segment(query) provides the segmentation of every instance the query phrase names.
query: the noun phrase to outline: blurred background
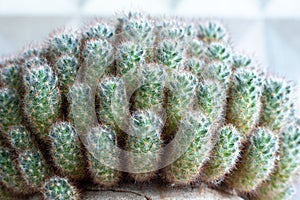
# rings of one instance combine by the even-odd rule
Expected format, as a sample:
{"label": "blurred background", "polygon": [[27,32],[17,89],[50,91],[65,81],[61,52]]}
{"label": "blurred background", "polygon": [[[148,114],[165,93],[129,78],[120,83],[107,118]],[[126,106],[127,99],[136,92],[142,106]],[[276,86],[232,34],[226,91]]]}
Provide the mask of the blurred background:
{"label": "blurred background", "polygon": [[[155,16],[172,15],[190,18],[199,18],[218,19],[222,21],[229,31],[234,48],[238,51],[243,52],[255,57],[260,67],[278,75],[294,81],[300,83],[300,0],[180,0],[0,0],[0,57],[14,54],[33,41],[38,42],[44,41],[51,32],[56,28],[65,26],[80,27],[95,17],[110,17],[122,11],[137,10],[141,10]],[[295,178],[295,184],[298,185],[297,194],[293,199],[295,200],[300,199],[300,189],[299,178]],[[300,94],[299,87],[297,94]],[[297,104],[300,105],[300,99]]]}

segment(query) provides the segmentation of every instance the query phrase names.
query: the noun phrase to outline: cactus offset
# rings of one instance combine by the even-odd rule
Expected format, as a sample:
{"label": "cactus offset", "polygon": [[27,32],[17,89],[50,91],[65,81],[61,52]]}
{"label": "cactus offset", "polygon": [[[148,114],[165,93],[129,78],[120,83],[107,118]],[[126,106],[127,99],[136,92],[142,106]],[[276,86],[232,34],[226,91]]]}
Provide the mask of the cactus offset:
{"label": "cactus offset", "polygon": [[105,77],[101,79],[98,85],[96,96],[96,102],[97,106],[96,109],[98,120],[104,123],[113,127],[117,130],[126,128],[128,116],[129,116],[129,107],[127,98],[126,94],[125,85],[123,79],[115,77]]}
{"label": "cactus offset", "polygon": [[133,106],[134,110],[143,109],[153,109],[157,111],[157,112],[161,112],[163,107],[164,99],[165,101],[164,89],[167,76],[166,72],[163,66],[156,64],[152,63],[142,67],[140,70],[141,75],[140,73],[141,78],[140,82],[142,86],[136,91],[135,92],[133,99],[134,104]]}
{"label": "cactus offset", "polygon": [[260,100],[262,91],[263,78],[261,74],[254,70],[250,71],[249,69],[239,68],[241,69],[236,70],[233,76],[231,91],[227,108],[227,121],[235,126],[241,134],[244,140],[250,135],[258,120],[261,108],[261,104]]}
{"label": "cactus offset", "polygon": [[258,197],[263,198],[275,198],[279,193],[284,192],[283,190],[287,189],[289,184],[291,181],[292,177],[300,167],[300,149],[299,145],[300,141],[300,121],[291,123],[291,124],[280,133],[281,145],[280,143],[279,155],[280,157],[275,169],[268,180],[264,183],[257,189]]}
{"label": "cactus offset", "polygon": [[78,200],[79,198],[79,193],[75,186],[70,183],[67,179],[58,177],[53,177],[48,180],[47,180],[43,186],[43,188],[42,192],[45,199],[62,200],[60,199]]}
{"label": "cactus offset", "polygon": [[218,133],[217,140],[209,160],[205,166],[202,172],[202,177],[204,181],[211,182],[215,182],[222,181],[225,175],[229,173],[234,168],[235,164],[239,158],[240,152],[241,137],[238,131],[231,125],[227,125],[222,128]]}
{"label": "cactus offset", "polygon": [[[186,150],[178,160],[163,169],[162,176],[165,180],[173,184],[178,185],[188,184],[196,180],[202,168],[204,163],[208,160],[210,152],[212,148],[213,137],[211,131],[211,124],[207,118],[202,114],[189,112],[180,122],[180,126],[177,134],[181,134],[180,140],[174,142],[174,146],[168,154],[171,156],[178,153],[177,150]],[[182,149],[180,145],[184,146],[192,140],[190,145],[188,145],[187,149]]]}
{"label": "cactus offset", "polygon": [[113,169],[112,166],[118,167],[120,165],[119,160],[119,153],[113,148],[117,146],[117,137],[116,133],[113,129],[108,126],[102,126],[98,126],[90,129],[88,133],[86,142],[88,145],[87,149],[88,153],[87,152],[88,162],[88,169],[93,179],[93,182],[107,187],[114,185],[119,182],[121,173],[117,169]]}
{"label": "cactus offset", "polygon": [[21,111],[19,95],[15,89],[8,88],[2,87],[4,88],[0,88],[0,125],[3,129],[7,129],[9,127],[7,126],[15,125],[21,123],[22,120],[21,115]]}
{"label": "cactus offset", "polygon": [[262,182],[266,180],[274,168],[275,166],[275,162],[277,158],[276,154],[279,146],[279,140],[277,136],[273,132],[268,129],[264,128],[258,128],[254,133],[250,139],[250,143],[237,167],[230,175],[229,179],[227,180],[230,186],[238,191],[243,192],[250,192],[256,189]]}
{"label": "cactus offset", "polygon": [[1,169],[0,174],[1,179],[0,181],[1,185],[2,185],[7,188],[11,191],[15,193],[27,193],[26,189],[29,187],[26,183],[24,179],[23,179],[19,169],[18,168],[18,162],[14,159],[14,155],[12,151],[8,148],[1,145],[0,148],[0,165]]}
{"label": "cactus offset", "polygon": [[68,94],[68,101],[70,102],[69,109],[69,114],[68,118],[70,119],[71,123],[78,132],[78,133],[83,135],[87,134],[88,130],[96,123],[96,115],[94,110],[92,106],[94,105],[94,101],[95,101],[92,95],[92,90],[90,86],[84,83],[75,83],[71,88]]}
{"label": "cactus offset", "polygon": [[47,138],[49,129],[52,124],[56,121],[59,116],[60,104],[60,95],[59,91],[57,87],[57,78],[53,71],[47,64],[39,63],[33,66],[31,62],[30,68],[26,68],[23,77],[25,86],[24,107],[24,111],[32,127],[37,135],[42,138]]}
{"label": "cactus offset", "polygon": [[0,63],[0,85],[3,86],[14,87],[12,88],[20,89],[21,85],[21,68],[19,64],[13,61],[7,61],[2,64],[2,66]]}
{"label": "cactus offset", "polygon": [[167,119],[165,127],[166,131],[163,137],[167,140],[173,137],[178,127],[180,121],[184,116],[186,111],[192,108],[196,91],[196,87],[198,83],[197,77],[189,72],[183,71],[177,71],[171,74],[170,81],[168,82],[169,86],[170,92],[168,96],[167,103],[166,107]]}
{"label": "cactus offset", "polygon": [[[137,111],[133,113],[129,130],[130,135],[128,137],[126,148],[132,153],[128,159],[128,164],[127,168],[132,171],[131,176],[137,181],[146,181],[150,179],[154,176],[159,163],[160,158],[159,151],[163,142],[161,136],[161,132],[163,125],[162,118],[158,115],[150,111]],[[133,173],[139,169],[143,169],[146,172]]]}
{"label": "cactus offset", "polygon": [[289,115],[292,97],[292,87],[291,83],[288,83],[284,80],[277,79],[270,77],[266,79],[262,95],[263,99],[262,100],[262,110],[259,122],[260,126],[267,126],[271,129],[275,131],[282,129],[287,122]]}
{"label": "cactus offset", "polygon": [[62,122],[60,123],[56,123],[52,128],[49,135],[50,138],[51,148],[50,152],[55,164],[59,170],[62,175],[68,176],[74,179],[82,179],[86,176],[85,171],[85,158],[83,152],[83,148],[78,134],[74,128],[70,123],[66,122]]}

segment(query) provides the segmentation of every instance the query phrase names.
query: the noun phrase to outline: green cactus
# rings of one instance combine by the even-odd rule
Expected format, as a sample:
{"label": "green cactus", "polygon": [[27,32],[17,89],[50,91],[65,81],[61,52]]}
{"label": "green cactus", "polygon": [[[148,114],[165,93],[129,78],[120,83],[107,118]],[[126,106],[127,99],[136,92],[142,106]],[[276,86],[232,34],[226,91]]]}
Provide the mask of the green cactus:
{"label": "green cactus", "polygon": [[[51,177],[55,174],[79,181],[86,177],[105,187],[110,187],[122,180],[121,171],[125,171],[136,181],[149,181],[161,167],[161,178],[175,185],[184,185],[200,179],[215,184],[222,182],[219,186],[223,189],[236,189],[240,195],[251,191],[257,193],[257,198],[266,198],[281,199],[290,193],[290,180],[299,164],[299,131],[297,126],[285,127],[290,121],[290,117],[296,114],[292,83],[272,76],[266,76],[254,67],[253,59],[232,50],[227,32],[221,24],[211,21],[201,22],[176,18],[153,18],[140,12],[131,12],[112,19],[99,19],[77,31],[66,29],[57,31],[51,35],[45,44],[26,47],[18,56],[4,59],[0,62],[0,184],[10,192],[24,194],[41,190],[47,199],[79,199],[78,192],[65,178]],[[276,154],[279,138],[280,148]]]}
{"label": "green cactus", "polygon": [[70,123],[66,122],[61,122],[55,124],[51,129],[49,136],[51,145],[50,153],[54,161],[55,165],[58,169],[62,175],[68,176],[76,180],[84,179],[86,175],[85,172],[85,158],[83,152],[83,148],[78,134],[74,128]]}
{"label": "green cactus", "polygon": [[223,85],[218,82],[213,80],[208,79],[206,80],[200,81],[197,90],[197,101],[200,109],[208,118],[213,124],[220,124],[224,121],[224,117],[226,102],[226,90]]}
{"label": "green cactus", "polygon": [[101,39],[93,39],[89,40],[85,43],[82,55],[84,57],[83,68],[84,66],[83,71],[79,71],[83,77],[81,79],[92,88],[93,91],[96,90],[98,81],[100,79],[107,69],[113,62],[114,58],[113,51],[113,47],[109,41],[105,39],[99,38]]}
{"label": "green cactus", "polygon": [[7,139],[11,145],[13,149],[18,150],[16,151],[21,152],[29,147],[34,145],[33,142],[31,135],[25,127],[21,125],[17,125],[13,126],[10,126],[5,133],[5,135]]}
{"label": "green cactus", "polygon": [[[209,159],[209,155],[212,148],[213,136],[211,130],[211,124],[205,115],[197,113],[189,112],[180,122],[180,127],[177,133],[181,135],[180,139],[175,141],[174,144],[175,145],[168,154],[171,156],[178,153],[178,151],[183,151],[182,156],[177,160],[165,168],[163,170],[162,175],[163,179],[175,185],[181,185],[188,184],[194,181],[198,178],[200,172],[205,162]],[[183,147],[187,145],[186,152]],[[189,140],[192,142],[189,144]]]}
{"label": "green cactus", "polygon": [[114,28],[109,25],[110,24],[106,24],[99,20],[94,20],[88,27],[87,26],[85,31],[84,29],[83,38],[84,40],[97,39],[101,38],[112,39],[115,34],[115,32]]}
{"label": "green cactus", "polygon": [[79,134],[83,135],[87,134],[88,130],[96,124],[96,116],[94,108],[94,101],[95,101],[92,95],[92,91],[88,84],[82,83],[75,83],[71,88],[68,94],[68,101],[70,102],[69,109],[69,114],[68,118],[69,118],[72,124]]}
{"label": "green cactus", "polygon": [[253,191],[268,178],[275,166],[275,162],[277,158],[276,154],[279,146],[279,140],[277,136],[273,132],[268,129],[264,128],[258,128],[254,133],[250,139],[250,143],[237,167],[230,175],[228,182],[229,186],[240,192],[249,192]]}
{"label": "green cactus", "polygon": [[37,188],[41,187],[44,181],[50,176],[51,176],[51,172],[48,165],[47,165],[45,160],[44,160],[43,156],[39,150],[34,146],[32,146],[32,147],[22,151],[18,156],[18,160],[20,164],[20,170],[27,184],[31,186],[32,187]]}
{"label": "green cactus", "polygon": [[206,164],[201,174],[201,178],[207,182],[211,182],[216,183],[224,179],[226,174],[229,174],[234,167],[240,155],[241,137],[238,131],[233,126],[229,124],[229,125],[224,126],[218,131],[217,135],[216,143],[213,149],[209,160]]}
{"label": "green cactus", "polygon": [[0,178],[0,184],[7,188],[14,193],[28,193],[28,191],[26,191],[29,187],[26,183],[22,176],[18,167],[19,166],[18,162],[15,158],[13,151],[10,149],[1,145],[0,148]]}
{"label": "green cactus", "polygon": [[223,63],[223,62],[218,61],[210,64],[205,68],[203,75],[206,78],[213,79],[219,81],[221,84],[226,90],[226,93],[229,88],[230,80],[232,73],[231,69],[228,65]]}
{"label": "green cactus", "polygon": [[108,126],[100,126],[92,128],[88,133],[86,141],[88,162],[88,169],[91,175],[93,182],[101,185],[107,187],[114,185],[120,181],[121,176],[121,172],[116,169],[111,168],[114,167],[120,167],[119,156],[119,152],[114,149],[117,145],[117,137],[116,133],[113,129]]}
{"label": "green cactus", "polygon": [[164,134],[164,136],[167,140],[174,135],[174,131],[178,128],[178,124],[184,115],[186,111],[190,109],[193,105],[196,92],[196,88],[198,81],[196,77],[192,74],[188,72],[184,71],[176,71],[171,74],[170,81],[167,83],[169,87],[170,91],[168,98],[166,107],[167,119],[165,127],[166,131]]}
{"label": "green cactus", "polygon": [[67,179],[55,176],[49,179],[44,183],[42,191],[43,195],[43,197],[46,199],[57,200],[62,200],[66,199],[71,200],[78,200],[80,197],[79,193],[75,186],[70,183]]}
{"label": "green cactus", "polygon": [[57,87],[57,78],[54,73],[52,69],[47,65],[34,65],[29,68],[25,69],[23,77],[25,86],[24,107],[24,112],[36,134],[41,138],[47,138],[48,130],[52,124],[56,121],[60,114],[60,96],[59,91]]}
{"label": "green cactus", "polygon": [[48,55],[53,63],[57,61],[59,57],[63,56],[64,55],[72,55],[77,56],[80,52],[81,39],[79,34],[74,31],[70,29],[63,29],[52,33],[48,42],[49,49],[48,50]]}
{"label": "green cactus", "polygon": [[[4,134],[10,146],[16,153],[16,160],[11,163],[15,165],[16,170],[17,170],[21,173],[14,177],[19,179],[14,181],[18,184],[22,184],[25,190],[30,188],[31,192],[36,192],[41,185],[44,180],[50,173],[50,171],[40,151],[36,147],[36,145],[31,135],[24,126],[20,125],[16,125],[14,126],[10,126]],[[8,163],[6,167],[12,167]],[[14,173],[12,169],[10,173]],[[23,193],[29,193],[24,191]],[[17,177],[21,176],[21,178]],[[18,186],[15,187],[18,188]]]}
{"label": "green cactus", "polygon": [[74,83],[79,69],[79,63],[77,58],[73,55],[69,55],[65,54],[67,55],[63,55],[57,59],[58,60],[54,63],[55,71],[56,69],[58,75],[58,79],[59,87],[63,94],[66,96],[71,87]]}
{"label": "green cactus", "polygon": [[195,58],[196,57],[193,57],[186,59],[185,63],[185,67],[184,69],[191,72],[198,77],[201,77],[204,71],[205,65],[205,63],[203,59]]}
{"label": "green cactus", "polygon": [[135,110],[142,109],[153,109],[159,112],[162,110],[164,101],[165,100],[164,89],[166,83],[167,74],[163,66],[156,64],[152,63],[142,67],[140,71],[141,75],[141,80],[140,82],[142,86],[136,90],[133,99],[133,107]]}
{"label": "green cactus", "polygon": [[51,173],[49,168],[43,156],[37,147],[37,145],[31,135],[24,126],[20,125],[10,126],[5,133],[6,138],[9,143],[10,147],[16,152],[16,161],[12,162],[16,165],[16,169],[19,170],[21,176],[23,181],[26,188],[31,188],[32,192],[38,191],[39,188],[43,182]]}
{"label": "green cactus", "polygon": [[210,43],[207,47],[205,53],[206,62],[211,63],[209,62],[216,61],[229,62],[231,59],[232,54],[231,52],[231,48],[227,45],[222,43],[216,42],[212,43]]}
{"label": "green cactus", "polygon": [[253,64],[253,60],[247,56],[246,56],[242,54],[234,54],[232,58],[232,65],[234,70],[238,69],[239,68],[244,68],[251,67]]}
{"label": "green cactus", "polygon": [[135,43],[141,44],[144,48],[145,60],[149,61],[154,58],[153,57],[153,47],[156,40],[155,27],[153,19],[150,18],[144,15],[143,13],[139,12],[129,12],[129,14],[119,18],[118,29],[120,37],[121,40],[126,41],[131,41]]}
{"label": "green cactus", "polygon": [[[130,135],[128,137],[127,141],[126,148],[132,153],[128,159],[128,164],[127,169],[133,173],[129,174],[137,181],[146,181],[152,178],[156,175],[156,169],[158,169],[159,161],[159,151],[163,142],[161,137],[161,133],[163,125],[162,119],[159,115],[152,112],[148,110],[144,111],[137,111],[132,114],[130,127],[129,130]],[[134,173],[141,169],[146,172]]]}
{"label": "green cactus", "polygon": [[260,101],[262,92],[262,88],[264,80],[263,76],[256,71],[242,68],[236,70],[234,76],[233,74],[233,79],[229,99],[227,106],[227,112],[226,119],[227,117],[227,122],[233,124],[238,130],[241,134],[244,140],[250,135],[252,130],[255,126],[258,120],[261,107],[261,103]]}
{"label": "green cactus", "polygon": [[282,129],[287,122],[290,112],[290,107],[292,99],[292,85],[284,80],[277,79],[272,77],[268,77],[265,82],[263,91],[262,96],[262,110],[260,115],[259,124],[261,126],[267,126],[271,129],[275,131]]}
{"label": "green cactus", "polygon": [[96,95],[97,96],[96,101],[97,106],[96,111],[98,115],[98,119],[102,122],[113,127],[117,130],[126,128],[128,118],[129,114],[129,107],[125,89],[125,84],[123,79],[115,77],[105,77],[99,81],[97,92]]}
{"label": "green cactus", "polygon": [[124,74],[133,69],[134,69],[138,68],[141,64],[145,63],[145,57],[144,46],[137,44],[136,44],[133,42],[124,42],[118,47],[118,51],[116,53],[116,59],[118,68],[117,70],[120,74]]}
{"label": "green cactus", "polygon": [[14,89],[3,87],[4,88],[0,88],[0,128],[6,129],[9,127],[7,126],[15,125],[21,123],[22,120],[21,113],[20,101],[19,96],[16,90]]}
{"label": "green cactus", "polygon": [[225,29],[222,24],[221,24],[217,22],[208,22],[205,24],[200,24],[198,28],[198,37],[202,40],[207,43],[214,42],[226,41],[227,34]]}
{"label": "green cactus", "polygon": [[288,188],[288,185],[291,181],[292,177],[296,172],[300,165],[300,146],[299,148],[300,140],[300,121],[293,123],[286,128],[280,132],[280,136],[281,142],[279,150],[279,159],[277,162],[276,167],[269,179],[260,186],[257,191],[258,197],[263,198],[274,198],[285,189]]}
{"label": "green cactus", "polygon": [[287,200],[291,199],[292,196],[296,193],[295,189],[292,185],[288,187],[277,196],[273,198],[275,199],[273,200]]}
{"label": "green cactus", "polygon": [[17,90],[20,89],[22,84],[21,83],[22,78],[21,77],[21,66],[17,63],[12,61],[8,61],[1,64],[0,65],[0,85],[2,86],[11,87],[17,89]]}
{"label": "green cactus", "polygon": [[182,69],[183,67],[184,55],[183,50],[183,46],[179,43],[181,42],[170,40],[163,40],[158,46],[156,50],[156,61],[160,64],[164,65],[169,68],[172,69]]}
{"label": "green cactus", "polygon": [[[88,84],[94,84],[89,86],[93,88],[97,86],[96,84],[103,74],[103,72],[109,72],[113,73],[115,69],[112,62],[113,62],[114,50],[113,44],[116,42],[115,31],[114,27],[108,22],[103,21],[98,19],[94,21],[83,30],[83,40],[82,42],[85,49],[81,51],[83,59],[83,67],[79,74],[83,75],[82,79],[83,77]],[[97,81],[93,83],[93,79]]]}

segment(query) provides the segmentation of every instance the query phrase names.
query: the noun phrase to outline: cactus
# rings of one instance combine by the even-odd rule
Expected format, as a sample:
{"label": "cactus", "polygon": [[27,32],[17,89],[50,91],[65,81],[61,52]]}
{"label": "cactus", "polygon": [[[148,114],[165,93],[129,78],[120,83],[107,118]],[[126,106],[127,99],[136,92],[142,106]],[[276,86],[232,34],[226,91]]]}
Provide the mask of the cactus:
{"label": "cactus", "polygon": [[93,182],[101,185],[107,187],[114,185],[119,182],[121,173],[116,169],[111,168],[114,167],[120,167],[119,159],[119,152],[114,149],[117,145],[117,137],[116,133],[113,129],[108,126],[102,126],[98,126],[90,129],[88,133],[86,141],[87,148],[88,154],[87,152],[88,162],[88,169],[93,179]]}
{"label": "cactus", "polygon": [[51,129],[49,136],[50,138],[51,148],[50,152],[55,164],[59,170],[62,175],[68,176],[74,179],[83,179],[85,176],[85,157],[84,157],[82,144],[79,138],[78,134],[74,128],[70,123],[66,122],[62,122],[60,123],[56,123]]}
{"label": "cactus", "polygon": [[156,64],[152,63],[142,67],[141,72],[141,81],[140,81],[142,85],[135,93],[133,99],[134,104],[133,107],[135,110],[140,109],[155,109],[158,113],[162,110],[165,97],[164,93],[164,89],[166,82],[166,80],[167,76],[166,71],[163,66]]}
{"label": "cactus", "polygon": [[68,29],[63,29],[53,32],[50,36],[50,38],[48,42],[48,49],[47,53],[51,60],[52,60],[54,64],[59,58],[60,57],[64,55],[72,55],[77,56],[80,52],[80,44],[81,46],[79,34],[72,30]]}
{"label": "cactus", "polygon": [[[136,181],[146,181],[150,179],[155,175],[155,171],[158,167],[160,157],[159,156],[159,151],[163,142],[161,135],[161,131],[163,126],[163,122],[160,116],[150,111],[146,110],[147,111],[137,111],[133,113],[129,130],[130,134],[128,137],[126,148],[132,153],[128,159],[128,171],[134,172],[130,174]],[[141,169],[146,172],[134,173]]]}
{"label": "cactus", "polygon": [[79,194],[79,193],[75,186],[70,183],[67,179],[58,177],[53,177],[49,179],[44,183],[42,192],[45,199],[61,200],[62,199],[78,200],[80,195]]}
{"label": "cactus", "polygon": [[149,61],[154,58],[153,57],[153,48],[156,40],[154,20],[146,16],[142,13],[136,12],[129,12],[129,14],[119,18],[118,29],[120,36],[120,40],[126,41],[130,42],[129,41],[140,44],[144,47],[144,51],[143,52],[145,56],[145,62]]}
{"label": "cactus", "polygon": [[207,182],[213,182],[217,183],[223,180],[226,174],[229,174],[234,167],[239,157],[240,153],[241,137],[238,131],[231,125],[227,125],[222,127],[222,128],[218,133],[217,140],[209,160],[204,167],[201,178]]}
{"label": "cactus", "polygon": [[183,55],[182,48],[183,48],[177,41],[173,41],[165,40],[167,41],[162,41],[162,43],[160,43],[156,51],[157,58],[157,62],[166,66],[171,69],[178,69],[182,68],[183,62]]}
{"label": "cactus", "polygon": [[40,151],[35,147],[31,147],[21,152],[18,157],[18,160],[20,164],[20,170],[22,173],[27,184],[33,187],[38,188],[42,185],[46,178],[48,178],[51,174],[50,170],[45,161]]}
{"label": "cactus", "polygon": [[253,64],[253,60],[249,57],[242,54],[236,54],[238,53],[234,54],[232,58],[232,62],[233,70],[235,70],[239,68],[248,68],[252,66]]}
{"label": "cactus", "polygon": [[40,63],[36,65],[31,65],[30,68],[26,68],[23,77],[25,86],[24,107],[24,112],[28,119],[32,127],[37,135],[42,138],[47,138],[49,129],[52,123],[56,121],[59,116],[60,104],[60,96],[59,91],[57,87],[57,78],[52,69],[48,65]]}
{"label": "cactus", "polygon": [[87,84],[91,87],[92,90],[95,90],[98,82],[109,66],[112,64],[113,60],[113,48],[110,42],[105,39],[100,39],[95,40],[95,39],[88,40],[87,42],[86,42],[82,53],[84,58],[83,67],[84,65],[84,70],[81,75],[83,76],[82,78],[85,82]]}
{"label": "cactus", "polygon": [[274,198],[286,189],[291,181],[292,176],[295,174],[300,165],[300,150],[299,146],[300,140],[300,121],[291,124],[282,131],[280,132],[281,146],[280,144],[279,155],[280,157],[275,169],[268,180],[261,185],[257,190],[258,196],[260,198]]}
{"label": "cactus", "polygon": [[117,21],[101,19],[97,20],[77,31],[66,29],[54,32],[45,44],[27,47],[15,57],[5,59],[0,62],[0,158],[0,184],[9,192],[23,194],[42,190],[45,198],[60,199],[79,199],[78,191],[66,178],[76,182],[87,179],[105,187],[116,185],[122,178],[121,171],[127,171],[130,177],[136,181],[149,181],[156,175],[173,185],[184,185],[200,180],[207,182],[212,185],[222,182],[219,186],[223,189],[235,189],[240,194],[255,192],[258,198],[284,198],[286,194],[290,194],[290,180],[299,164],[299,127],[294,124],[286,128],[291,116],[296,115],[293,84],[283,79],[267,76],[254,67],[254,60],[246,55],[237,53],[232,49],[227,32],[219,22],[199,22],[175,18],[153,18],[140,12],[131,12],[119,16]]}
{"label": "cactus", "polygon": [[214,42],[216,43],[210,43],[207,48],[205,53],[205,57],[207,62],[217,61],[226,62],[224,63],[229,62],[230,58],[231,60],[231,49],[226,45],[222,43]]}
{"label": "cactus", "polygon": [[27,193],[26,189],[29,188],[22,176],[18,167],[18,161],[13,158],[15,158],[12,150],[2,145],[0,147],[0,168],[1,166],[0,175],[1,179],[0,180],[1,185],[2,185],[7,188],[11,191],[15,193]]}
{"label": "cactus", "polygon": [[117,130],[126,128],[127,123],[126,121],[129,115],[128,111],[129,109],[128,101],[127,99],[124,80],[120,78],[114,77],[105,77],[101,79],[98,85],[96,96],[96,104],[98,105],[96,109],[98,120],[104,123],[113,127]]}
{"label": "cactus", "polygon": [[87,134],[88,130],[96,123],[96,116],[95,112],[93,108],[94,103],[94,99],[92,95],[92,92],[91,87],[84,83],[75,83],[70,90],[68,94],[68,101],[70,102],[69,109],[69,116],[68,116],[72,124],[79,134],[83,135]]}
{"label": "cactus", "polygon": [[109,25],[104,23],[103,21],[101,24],[101,21],[96,20],[93,22],[87,27],[83,31],[83,39],[86,40],[101,38],[103,38],[110,39],[114,37],[115,32],[114,28]]}
{"label": "cactus", "polygon": [[0,88],[0,125],[3,129],[7,129],[9,127],[7,126],[15,125],[21,123],[22,119],[21,116],[21,112],[20,101],[19,96],[16,90],[14,89],[3,87],[4,88]]}
{"label": "cactus", "polygon": [[33,145],[33,140],[30,133],[28,131],[24,126],[20,125],[16,125],[14,126],[10,126],[4,134],[7,140],[11,144],[12,148],[19,152],[21,152],[29,147]]}
{"label": "cactus", "polygon": [[250,135],[252,130],[255,126],[258,121],[259,116],[261,108],[261,104],[260,100],[262,91],[263,79],[262,75],[255,71],[243,68],[241,68],[235,71],[232,83],[231,92],[230,91],[229,101],[227,105],[227,112],[226,119],[227,117],[227,122],[233,124],[238,130],[242,135],[244,141]]}
{"label": "cactus", "polygon": [[184,71],[178,71],[171,74],[170,81],[169,80],[170,93],[168,96],[167,104],[166,107],[167,119],[165,127],[166,131],[163,137],[167,140],[173,137],[174,133],[178,127],[180,121],[184,115],[186,111],[192,108],[196,91],[196,87],[198,83],[197,77],[188,72]]}
{"label": "cactus", "polygon": [[226,41],[227,34],[225,28],[220,23],[216,22],[207,22],[209,23],[199,25],[198,37],[202,40],[208,43],[213,42],[224,41],[224,40]]}
{"label": "cactus", "polygon": [[290,186],[289,186],[281,192],[278,196],[274,197],[274,200],[287,200],[291,199],[291,198],[296,192],[295,193],[295,189],[292,185]]}
{"label": "cactus", "polygon": [[229,179],[227,180],[230,186],[238,191],[243,192],[249,192],[253,191],[268,178],[275,166],[275,162],[277,158],[276,154],[279,146],[279,140],[277,136],[273,132],[268,129],[264,128],[258,128],[254,133],[250,139],[250,144],[243,156],[243,157],[236,169],[230,175]]}
{"label": "cactus", "polygon": [[37,145],[26,128],[21,125],[15,125],[17,126],[12,126],[8,128],[8,129],[4,134],[8,142],[11,147],[16,153],[16,160],[14,163],[19,171],[21,176],[24,181],[25,185],[30,186],[33,191],[37,191],[42,184],[45,179],[51,174],[50,170],[43,156],[37,147]]}
{"label": "cactus", "polygon": [[200,82],[199,83],[197,93],[197,102],[201,111],[206,114],[206,115],[213,124],[218,124],[222,123],[224,117],[226,102],[226,90],[223,85],[218,82],[213,80],[208,79]]}
{"label": "cactus", "polygon": [[116,60],[117,70],[116,70],[118,74],[122,75],[126,85],[127,91],[129,93],[128,89],[135,89],[135,87],[138,83],[137,71],[141,65],[145,64],[145,52],[142,44],[136,44],[132,42],[127,42],[120,44],[116,53]]}
{"label": "cactus", "polygon": [[276,79],[272,77],[268,77],[265,82],[262,97],[263,95],[262,104],[262,110],[259,122],[260,126],[267,126],[274,131],[279,130],[283,128],[287,121],[289,116],[292,94],[292,87],[291,83],[288,83],[284,80]]}
{"label": "cactus", "polygon": [[187,146],[186,152],[184,152],[180,158],[165,168],[163,169],[162,176],[165,180],[175,185],[182,185],[190,183],[196,180],[202,168],[204,163],[208,160],[210,152],[212,148],[212,144],[213,140],[212,134],[210,130],[211,124],[207,118],[202,114],[189,112],[180,122],[180,127],[177,134],[181,134],[183,138],[179,137],[180,140],[174,142],[174,146],[171,150],[171,152],[168,152],[169,156],[172,156],[172,154],[177,154],[179,150],[184,150],[186,149],[181,146],[185,146],[187,142],[191,139],[191,144]]}
{"label": "cactus", "polygon": [[62,55],[62,56],[58,58],[54,65],[58,75],[59,85],[60,90],[62,91],[65,96],[69,91],[71,87],[74,83],[79,69],[79,63],[77,59],[74,55]]}
{"label": "cactus", "polygon": [[20,89],[21,85],[21,68],[19,64],[15,62],[11,61],[6,61],[8,62],[5,62],[1,65],[0,63],[0,85],[2,86],[11,87],[16,89]]}

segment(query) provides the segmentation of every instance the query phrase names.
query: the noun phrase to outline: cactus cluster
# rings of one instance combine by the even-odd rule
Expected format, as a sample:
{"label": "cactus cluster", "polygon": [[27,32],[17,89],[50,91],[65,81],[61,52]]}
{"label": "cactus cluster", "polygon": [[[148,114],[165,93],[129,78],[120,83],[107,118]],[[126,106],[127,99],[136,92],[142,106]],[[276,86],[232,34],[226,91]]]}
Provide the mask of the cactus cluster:
{"label": "cactus cluster", "polygon": [[174,186],[191,184],[200,181],[254,199],[284,199],[293,194],[291,179],[300,165],[300,123],[294,103],[294,85],[290,82],[259,70],[251,57],[233,51],[226,29],[220,23],[213,21],[192,21],[176,18],[154,18],[140,12],[131,12],[122,15],[116,20],[97,20],[77,31],[66,29],[55,31],[43,45],[26,48],[17,56],[3,59],[0,64],[0,197],[32,195],[39,192],[44,199],[80,199],[79,184],[86,181],[106,187],[112,187],[126,178],[136,182],[148,182],[155,178]]}

